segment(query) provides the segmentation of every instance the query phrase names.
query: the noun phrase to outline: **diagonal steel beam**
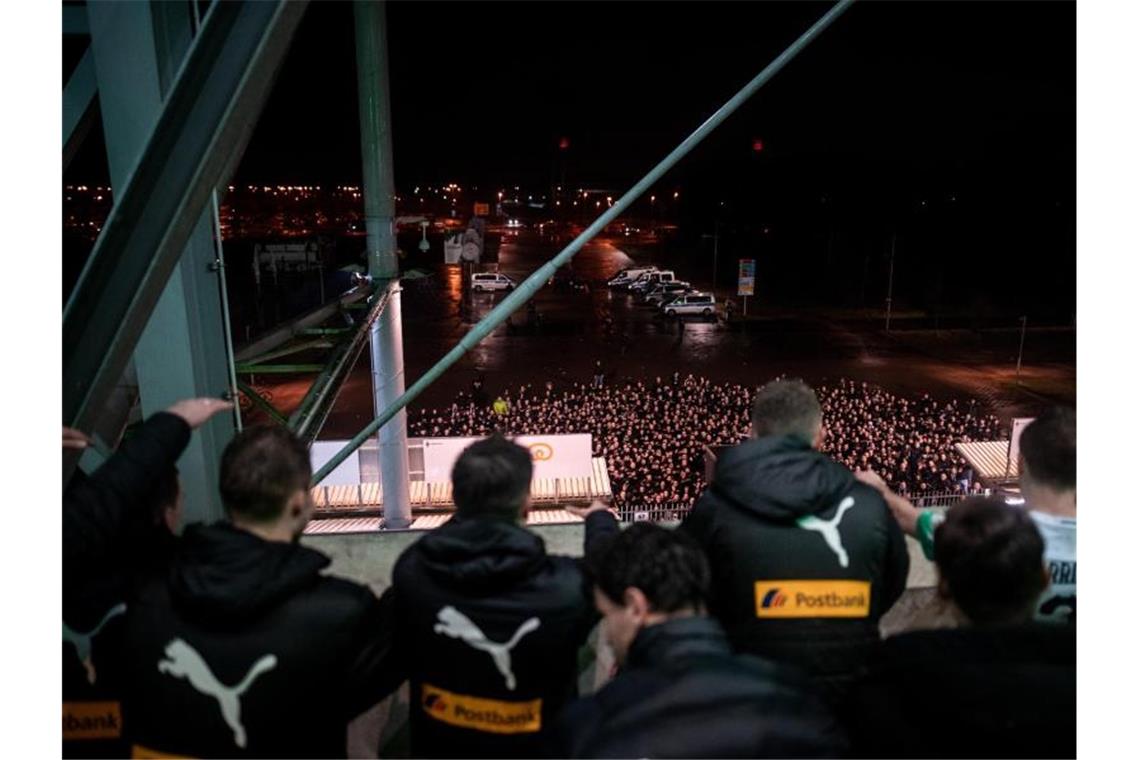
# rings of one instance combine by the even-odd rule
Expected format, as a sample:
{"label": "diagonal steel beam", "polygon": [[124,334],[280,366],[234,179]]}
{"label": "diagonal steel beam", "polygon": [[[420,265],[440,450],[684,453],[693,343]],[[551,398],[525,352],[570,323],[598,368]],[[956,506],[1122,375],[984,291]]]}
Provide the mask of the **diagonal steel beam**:
{"label": "diagonal steel beam", "polygon": [[323,305],[274,329],[235,351],[235,360],[241,362],[251,361],[253,358],[279,347],[307,329],[323,323],[344,309],[348,309],[354,304],[367,298],[370,292],[366,286],[360,286],[345,293],[337,300]]}
{"label": "diagonal steel beam", "polygon": [[278,349],[273,350],[244,361],[243,364],[252,365],[263,364],[282,357],[314,349],[328,349],[333,348],[337,345],[332,341],[327,339],[314,339],[286,345]]}
{"label": "diagonal steel beam", "polygon": [[356,328],[352,336],[346,338],[330,358],[328,363],[312,385],[298,408],[289,419],[289,427],[308,444],[315,439],[330,413],[344,383],[356,362],[363,348],[368,342],[372,326],[388,306],[394,292],[398,292],[399,282],[392,280],[378,285],[369,312]]}
{"label": "diagonal steel beam", "polygon": [[241,393],[250,399],[251,403],[261,409],[272,419],[279,424],[286,426],[287,422],[286,418],[282,415],[270,401],[264,397],[255,389],[240,380],[236,380],[236,384]]}
{"label": "diagonal steel beam", "polygon": [[558,254],[535,271],[486,315],[446,354],[397,399],[381,412],[313,475],[312,484],[316,485],[457,361],[528,300],[589,241],[610,224],[669,170],[691,151],[842,14],[855,0],[839,0],[826,13],[676,147]]}
{"label": "diagonal steel beam", "polygon": [[83,430],[90,426],[122,372],[153,309],[213,191],[231,172],[243,151],[307,3],[276,0],[272,2],[214,3],[169,95],[149,141],[107,221],[63,315],[63,415],[64,423]]}
{"label": "diagonal steel beam", "polygon": [[63,92],[63,166],[65,170],[78,150],[93,121],[93,106],[97,90],[96,76],[93,52],[89,46],[76,68],[69,78]]}

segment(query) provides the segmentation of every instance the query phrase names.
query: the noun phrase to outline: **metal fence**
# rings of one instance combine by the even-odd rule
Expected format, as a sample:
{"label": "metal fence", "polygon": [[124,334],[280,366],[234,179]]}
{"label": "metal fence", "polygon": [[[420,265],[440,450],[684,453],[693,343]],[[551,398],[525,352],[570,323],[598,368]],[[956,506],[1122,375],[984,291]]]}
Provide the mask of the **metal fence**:
{"label": "metal fence", "polygon": [[919,508],[948,507],[966,498],[969,494],[959,490],[954,490],[927,494],[913,499],[914,506]]}
{"label": "metal fence", "polygon": [[683,520],[692,509],[692,504],[672,503],[668,504],[640,505],[613,505],[622,522],[671,522]]}
{"label": "metal fence", "polygon": [[[629,504],[615,504],[614,508],[623,522],[669,522],[683,520],[692,509],[693,504],[670,503],[666,504],[641,505]],[[958,490],[931,493],[915,498],[912,503],[918,508],[941,508],[948,507],[966,498],[969,494]]]}

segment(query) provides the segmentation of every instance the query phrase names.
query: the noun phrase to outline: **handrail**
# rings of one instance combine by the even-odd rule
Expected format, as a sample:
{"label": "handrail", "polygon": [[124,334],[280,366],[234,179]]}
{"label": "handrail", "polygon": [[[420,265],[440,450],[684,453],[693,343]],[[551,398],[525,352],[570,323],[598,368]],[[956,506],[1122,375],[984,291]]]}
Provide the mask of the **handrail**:
{"label": "handrail", "polygon": [[657,181],[745,102],[851,5],[855,0],[840,0],[836,4],[682,142],[557,255],[533,273],[471,329],[454,347],[387,408],[352,439],[313,476],[312,484],[317,484],[452,365],[534,295],[552,276],[588,242],[612,222]]}

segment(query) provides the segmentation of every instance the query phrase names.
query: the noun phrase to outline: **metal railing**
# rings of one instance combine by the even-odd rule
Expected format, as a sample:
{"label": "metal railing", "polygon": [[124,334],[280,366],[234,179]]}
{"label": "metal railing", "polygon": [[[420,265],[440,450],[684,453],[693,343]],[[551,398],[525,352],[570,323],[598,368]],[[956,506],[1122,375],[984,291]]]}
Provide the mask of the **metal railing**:
{"label": "metal railing", "polygon": [[615,504],[614,508],[622,522],[674,522],[683,520],[692,509],[694,504],[674,503],[647,505]]}
{"label": "metal railing", "polygon": [[913,499],[912,503],[918,508],[948,507],[968,497],[969,494],[960,490],[954,490],[924,494]]}
{"label": "metal railing", "polygon": [[592,239],[613,222],[668,171],[689,153],[833,22],[855,1],[840,0],[835,5],[695,130],[556,256],[534,272],[470,330],[464,338],[349,442],[313,476],[313,485],[317,484],[449,368],[527,301],[565,264]]}

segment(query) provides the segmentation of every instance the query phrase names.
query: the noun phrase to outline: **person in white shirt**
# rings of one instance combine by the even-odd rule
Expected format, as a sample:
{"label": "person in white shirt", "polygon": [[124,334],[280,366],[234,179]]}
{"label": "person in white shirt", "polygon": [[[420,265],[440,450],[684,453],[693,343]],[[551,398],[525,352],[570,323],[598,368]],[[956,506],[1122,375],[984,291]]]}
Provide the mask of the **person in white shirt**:
{"label": "person in white shirt", "polygon": [[[1022,433],[1019,445],[1019,461],[1020,484],[1026,507],[1045,542],[1045,560],[1051,581],[1038,603],[1036,619],[1043,621],[1076,623],[1076,412],[1070,407],[1052,407],[1036,418]],[[944,516],[941,512],[919,510],[906,498],[890,490],[881,477],[872,471],[855,472],[858,479],[880,491],[903,532],[916,538],[921,543],[926,558],[933,559],[934,532]]]}

